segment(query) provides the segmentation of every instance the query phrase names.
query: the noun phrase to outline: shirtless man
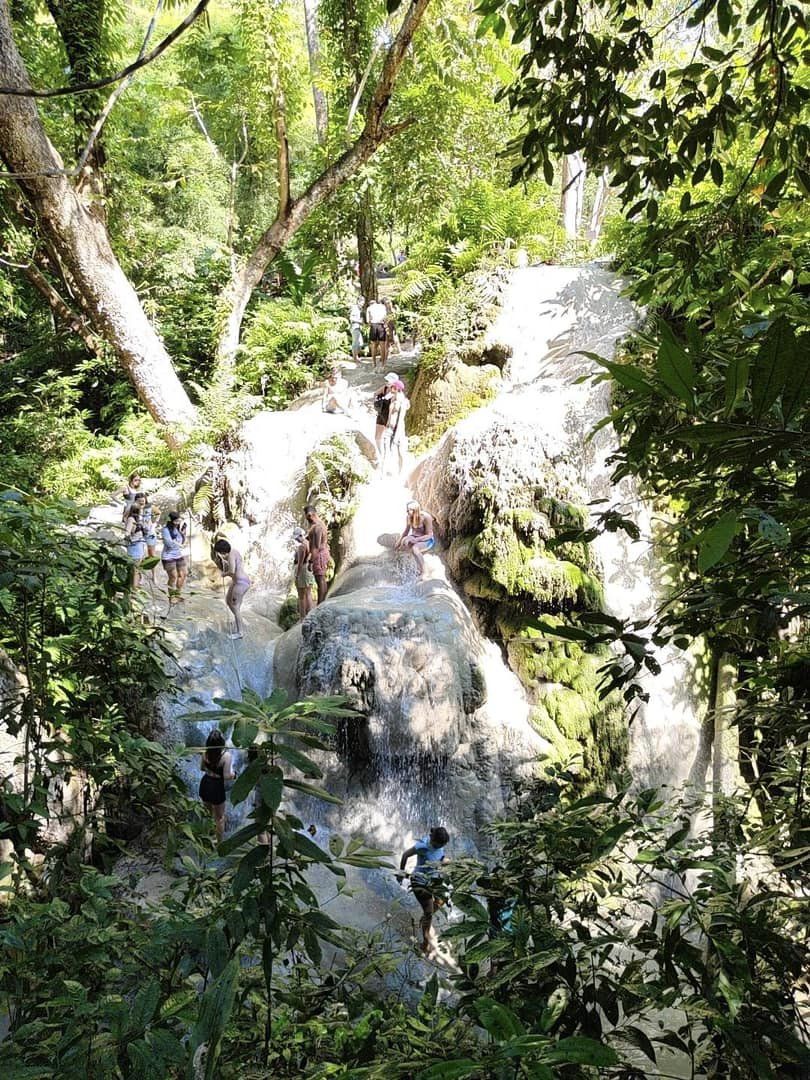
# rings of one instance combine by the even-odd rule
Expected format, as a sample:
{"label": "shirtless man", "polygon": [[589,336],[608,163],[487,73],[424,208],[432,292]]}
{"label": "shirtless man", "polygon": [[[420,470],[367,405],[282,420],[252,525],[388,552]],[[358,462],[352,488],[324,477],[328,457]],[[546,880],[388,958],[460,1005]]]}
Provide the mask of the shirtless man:
{"label": "shirtless man", "polygon": [[424,574],[424,562],[423,553],[432,549],[435,545],[433,518],[428,512],[421,509],[417,501],[413,500],[406,503],[406,526],[396,544],[398,550],[406,549],[410,551],[417,563],[420,577]]}
{"label": "shirtless man", "polygon": [[307,540],[310,550],[310,564],[317,587],[317,603],[320,604],[326,597],[327,588],[326,575],[330,557],[327,528],[313,505],[307,505],[304,512],[309,528],[307,535]]}

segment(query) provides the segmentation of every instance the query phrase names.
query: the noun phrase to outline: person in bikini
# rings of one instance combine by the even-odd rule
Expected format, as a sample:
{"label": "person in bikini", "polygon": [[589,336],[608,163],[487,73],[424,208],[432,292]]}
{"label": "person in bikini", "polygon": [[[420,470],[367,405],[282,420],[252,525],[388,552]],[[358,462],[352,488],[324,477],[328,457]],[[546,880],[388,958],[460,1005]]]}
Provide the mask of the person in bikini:
{"label": "person in bikini", "polygon": [[326,575],[330,558],[327,527],[318,514],[316,508],[312,505],[306,505],[305,510],[305,516],[309,529],[306,537],[310,551],[310,565],[317,587],[317,603],[321,604],[326,597],[327,590]]}
{"label": "person in bikini", "polygon": [[417,501],[411,500],[406,505],[406,526],[396,544],[397,550],[410,550],[417,564],[420,577],[423,575],[425,566],[423,554],[433,549],[435,542],[433,518],[428,512],[422,509]]}
{"label": "person in bikini", "polygon": [[199,797],[207,807],[214,821],[217,843],[224,839],[226,798],[225,783],[235,778],[232,766],[230,752],[225,749],[225,738],[220,730],[214,729],[208,736],[201,764],[203,774],[199,787]]}
{"label": "person in bikini", "polygon": [[231,581],[225,597],[226,605],[233,615],[235,622],[235,632],[229,635],[231,639],[238,639],[243,637],[244,625],[241,618],[241,606],[245,595],[251,583],[243,568],[242,554],[225,539],[218,539],[213,546],[224,577],[230,577]]}

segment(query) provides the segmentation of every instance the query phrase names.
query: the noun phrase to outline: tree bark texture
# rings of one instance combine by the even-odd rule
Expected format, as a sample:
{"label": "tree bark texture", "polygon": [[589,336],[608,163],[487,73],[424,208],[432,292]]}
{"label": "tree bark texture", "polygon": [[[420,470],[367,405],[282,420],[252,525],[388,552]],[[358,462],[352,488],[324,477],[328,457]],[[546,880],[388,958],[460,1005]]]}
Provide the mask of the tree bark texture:
{"label": "tree bark texture", "polygon": [[[164,428],[164,437],[171,446],[181,446],[187,429],[196,421],[196,412],[176,374],[169,355],[147,317],[134,290],[113,253],[104,224],[88,210],[65,175],[44,175],[63,169],[63,162],[46,136],[33,99],[0,94],[0,155],[10,171],[20,175],[17,181],[25,199],[33,211],[49,250],[56,256],[60,269],[76,294],[94,330],[109,343],[132,382],[139,397],[157,423]],[[7,1],[0,0],[0,84],[30,87],[26,70],[14,42]]]}
{"label": "tree bark texture", "polygon": [[353,144],[321,173],[300,196],[290,199],[286,207],[280,205],[276,218],[262,236],[254,250],[226,289],[222,297],[222,308],[225,314],[217,351],[218,377],[227,381],[234,366],[244,314],[252,294],[270,264],[310,215],[366,162],[382,144],[410,125],[410,120],[386,126],[383,121],[391,98],[396,78],[430,0],[411,0],[398,32],[386,55],[381,73],[367,110],[364,128]]}
{"label": "tree bark texture", "polygon": [[378,294],[375,260],[375,252],[373,218],[373,205],[370,192],[366,189],[361,195],[361,200],[356,223],[356,233],[358,256],[360,287],[361,292],[367,304],[373,299],[377,300]]}
{"label": "tree bark texture", "polygon": [[570,240],[575,240],[579,233],[583,207],[586,167],[584,159],[580,153],[576,153],[566,156],[563,160],[561,204],[561,211],[566,238]]}
{"label": "tree bark texture", "polygon": [[328,123],[328,111],[326,95],[319,85],[320,71],[320,39],[317,18],[317,0],[304,0],[305,20],[310,72],[318,144],[322,146],[326,143]]}

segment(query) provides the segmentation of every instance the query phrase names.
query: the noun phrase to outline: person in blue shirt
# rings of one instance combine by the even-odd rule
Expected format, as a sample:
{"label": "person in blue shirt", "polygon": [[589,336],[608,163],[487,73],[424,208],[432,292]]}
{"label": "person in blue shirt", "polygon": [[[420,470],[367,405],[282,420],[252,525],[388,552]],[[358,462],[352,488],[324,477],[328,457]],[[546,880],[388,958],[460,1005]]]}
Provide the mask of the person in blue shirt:
{"label": "person in blue shirt", "polygon": [[400,880],[404,875],[407,862],[416,856],[417,864],[410,876],[410,888],[422,908],[423,914],[420,923],[423,939],[421,948],[424,954],[429,953],[433,914],[445,904],[440,868],[445,859],[445,847],[449,841],[449,835],[446,829],[440,826],[431,828],[429,835],[414,842],[413,846],[406,850],[401,857],[399,874]]}

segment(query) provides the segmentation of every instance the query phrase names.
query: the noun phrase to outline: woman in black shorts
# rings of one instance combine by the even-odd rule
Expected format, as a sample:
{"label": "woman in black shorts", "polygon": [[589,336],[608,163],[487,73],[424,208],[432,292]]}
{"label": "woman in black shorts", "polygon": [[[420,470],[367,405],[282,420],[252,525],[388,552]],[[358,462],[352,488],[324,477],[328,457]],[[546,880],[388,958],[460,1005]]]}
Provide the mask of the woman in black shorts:
{"label": "woman in black shorts", "polygon": [[199,788],[199,797],[208,808],[214,820],[218,844],[224,837],[226,792],[224,783],[236,778],[232,768],[230,752],[224,749],[226,741],[220,729],[213,729],[206,740],[206,749],[202,758],[201,767],[203,774]]}

